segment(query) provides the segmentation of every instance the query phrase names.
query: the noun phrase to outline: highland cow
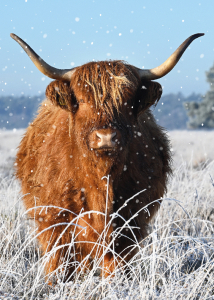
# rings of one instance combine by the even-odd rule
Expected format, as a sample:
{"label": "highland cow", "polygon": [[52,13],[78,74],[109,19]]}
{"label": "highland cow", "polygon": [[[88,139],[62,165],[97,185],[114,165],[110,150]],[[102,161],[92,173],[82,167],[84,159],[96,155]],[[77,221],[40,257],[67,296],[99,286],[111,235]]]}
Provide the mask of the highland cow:
{"label": "highland cow", "polygon": [[[105,61],[93,62],[68,70],[60,70],[52,67],[42,60],[25,42],[12,33],[11,37],[18,42],[41,72],[55,80],[49,84],[46,90],[46,100],[42,103],[37,116],[29,126],[20,144],[16,160],[16,176],[21,181],[24,204],[30,218],[35,218],[38,229],[38,239],[44,253],[56,249],[46,265],[46,274],[54,272],[61,264],[66,273],[65,279],[69,279],[76,267],[76,263],[84,262],[84,266],[88,268],[96,257],[101,258],[100,265],[105,275],[112,274],[116,266],[130,260],[137,251],[136,244],[146,237],[148,224],[157,211],[167,186],[167,180],[171,172],[171,158],[169,141],[165,132],[156,122],[149,108],[158,102],[162,93],[161,85],[153,80],[162,77],[172,70],[189,44],[196,38],[204,34],[197,34],[190,37],[159,67],[149,70],[141,70],[122,61]],[[131,198],[125,206],[125,201]]]}

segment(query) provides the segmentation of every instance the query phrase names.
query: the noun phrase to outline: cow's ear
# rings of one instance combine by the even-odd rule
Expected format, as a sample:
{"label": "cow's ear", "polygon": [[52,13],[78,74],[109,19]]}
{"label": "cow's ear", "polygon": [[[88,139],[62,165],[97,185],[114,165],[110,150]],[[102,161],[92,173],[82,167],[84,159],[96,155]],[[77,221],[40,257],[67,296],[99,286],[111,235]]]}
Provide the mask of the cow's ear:
{"label": "cow's ear", "polygon": [[148,81],[142,81],[140,86],[136,95],[134,106],[135,113],[138,114],[143,112],[151,106],[153,105],[157,105],[158,102],[161,97],[162,93],[162,88],[160,84],[156,82]]}
{"label": "cow's ear", "polygon": [[75,110],[76,99],[74,95],[70,86],[69,82],[64,82],[56,80],[55,80],[48,85],[46,91],[46,97],[55,105],[61,107],[61,108],[66,110],[71,111]]}

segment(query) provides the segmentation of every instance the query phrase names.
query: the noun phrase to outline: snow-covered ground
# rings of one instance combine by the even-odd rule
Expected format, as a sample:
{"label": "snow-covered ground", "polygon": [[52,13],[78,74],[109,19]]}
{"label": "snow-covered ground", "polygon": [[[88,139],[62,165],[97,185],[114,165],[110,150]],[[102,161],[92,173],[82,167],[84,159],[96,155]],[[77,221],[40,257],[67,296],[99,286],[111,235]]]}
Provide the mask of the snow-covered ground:
{"label": "snow-covered ground", "polygon": [[177,130],[173,131],[169,131],[168,134],[171,141],[173,152],[174,153],[173,157],[174,165],[175,167],[179,166],[181,162],[185,162],[192,163],[196,167],[197,165],[206,161],[212,161],[214,158],[214,131],[196,130]]}
{"label": "snow-covered ground", "polygon": [[10,175],[13,173],[13,165],[18,146],[25,131],[24,129],[20,129],[16,130],[0,130],[0,176],[3,177]]}

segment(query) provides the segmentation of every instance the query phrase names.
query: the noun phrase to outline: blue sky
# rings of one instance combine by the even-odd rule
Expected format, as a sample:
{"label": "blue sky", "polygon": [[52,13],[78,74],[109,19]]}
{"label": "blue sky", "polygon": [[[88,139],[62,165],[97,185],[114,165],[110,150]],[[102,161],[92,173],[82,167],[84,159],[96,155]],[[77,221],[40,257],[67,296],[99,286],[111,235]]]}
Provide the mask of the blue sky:
{"label": "blue sky", "polygon": [[162,84],[165,94],[182,91],[186,96],[194,92],[203,94],[210,88],[206,82],[205,72],[214,64],[214,0],[197,1],[193,0],[184,1],[156,0],[145,1],[141,0],[75,0],[1,0],[0,5],[1,18],[0,43],[0,96],[7,95],[37,95],[44,92],[47,85],[51,80],[39,72],[18,44],[10,38],[11,31],[23,39],[48,63],[59,68],[68,68],[80,65],[92,60],[121,59],[138,67],[153,68],[165,61],[172,52],[189,36],[195,33],[204,33],[206,35],[194,41],[186,51],[176,67],[168,75],[157,81]]}

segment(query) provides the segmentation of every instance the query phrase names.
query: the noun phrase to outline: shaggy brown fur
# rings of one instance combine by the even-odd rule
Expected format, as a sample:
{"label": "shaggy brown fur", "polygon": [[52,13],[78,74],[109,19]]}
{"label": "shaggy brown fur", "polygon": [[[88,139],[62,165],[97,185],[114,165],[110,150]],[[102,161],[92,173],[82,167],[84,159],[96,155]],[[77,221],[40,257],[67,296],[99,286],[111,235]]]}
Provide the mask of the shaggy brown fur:
{"label": "shaggy brown fur", "polygon": [[[101,263],[104,273],[108,274],[114,271],[115,265],[124,259],[129,260],[136,252],[134,248],[134,239],[141,241],[146,235],[147,225],[159,207],[157,202],[148,206],[149,213],[141,208],[157,199],[161,198],[166,190],[167,176],[171,173],[169,142],[162,128],[157,125],[149,107],[157,102],[161,95],[161,86],[155,82],[141,82],[133,68],[120,61],[107,61],[103,62],[92,62],[77,68],[71,82],[52,81],[47,88],[46,92],[47,100],[43,102],[37,117],[29,127],[19,147],[16,160],[17,166],[16,175],[21,181],[25,207],[29,210],[29,216],[36,219],[38,227],[38,239],[45,254],[55,247],[59,247],[51,257],[46,266],[46,274],[55,270],[66,260],[70,263],[65,267],[68,279],[76,267],[75,263],[80,263],[86,258],[84,266],[88,267],[90,262],[96,257],[100,257],[105,252],[104,259]],[[90,146],[97,142],[95,132],[117,133],[118,141],[115,147],[114,151],[96,150]],[[113,220],[112,224],[103,233],[105,226],[110,220],[110,215],[118,210],[128,198],[145,189],[146,190],[133,199],[119,212],[120,216]],[[134,229],[124,228],[112,245],[112,232],[115,232],[139,210],[139,214],[129,224]],[[102,177],[110,175],[109,180],[107,206],[106,213],[106,179]],[[119,254],[115,260],[111,248]],[[86,228],[76,227],[72,223],[80,225]],[[96,245],[97,240],[102,247]],[[42,210],[41,206],[49,207]],[[97,210],[100,214],[91,212]]]}

